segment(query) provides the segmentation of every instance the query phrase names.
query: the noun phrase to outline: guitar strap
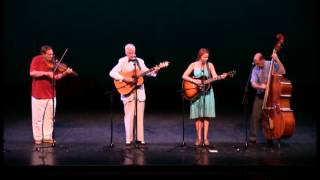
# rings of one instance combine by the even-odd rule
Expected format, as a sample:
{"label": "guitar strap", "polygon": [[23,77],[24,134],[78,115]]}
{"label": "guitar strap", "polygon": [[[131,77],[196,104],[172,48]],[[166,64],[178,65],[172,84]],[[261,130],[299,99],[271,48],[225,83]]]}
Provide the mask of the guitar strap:
{"label": "guitar strap", "polygon": [[208,74],[208,78],[209,80],[212,76],[211,72],[210,71],[208,62],[206,62]]}
{"label": "guitar strap", "polygon": [[206,61],[208,74],[209,75],[208,79],[210,79],[212,77],[211,73],[209,69],[209,63],[207,62]]}
{"label": "guitar strap", "polygon": [[141,67],[139,63],[139,60],[137,58],[136,62],[138,66],[139,70],[141,70]]}
{"label": "guitar strap", "polygon": [[[132,63],[136,63],[138,66],[139,70],[141,70],[141,65],[140,67],[139,60],[137,58],[136,60],[132,60]],[[128,60],[129,63],[131,60]]]}

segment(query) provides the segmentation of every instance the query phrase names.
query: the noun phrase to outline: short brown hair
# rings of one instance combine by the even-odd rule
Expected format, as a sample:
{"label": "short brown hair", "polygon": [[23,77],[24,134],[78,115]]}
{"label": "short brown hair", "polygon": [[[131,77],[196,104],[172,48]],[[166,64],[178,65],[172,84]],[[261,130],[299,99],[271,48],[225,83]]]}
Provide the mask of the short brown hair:
{"label": "short brown hair", "polygon": [[45,54],[48,50],[52,49],[52,47],[48,45],[44,45],[42,46],[41,47],[40,52],[41,54]]}

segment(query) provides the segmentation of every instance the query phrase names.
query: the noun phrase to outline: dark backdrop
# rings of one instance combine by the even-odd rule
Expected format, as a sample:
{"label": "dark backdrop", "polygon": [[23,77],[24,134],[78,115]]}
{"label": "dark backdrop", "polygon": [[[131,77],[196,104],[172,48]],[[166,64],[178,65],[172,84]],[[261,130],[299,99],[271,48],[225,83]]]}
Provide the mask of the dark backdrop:
{"label": "dark backdrop", "polygon": [[[316,70],[316,40],[317,36],[316,21],[316,0],[307,1],[303,0],[248,0],[244,1],[180,0],[145,1],[115,0],[102,1],[94,0],[89,1],[59,0],[20,0],[5,0],[3,4],[3,28],[4,66],[3,73],[6,109],[16,111],[21,110],[30,111],[30,102],[31,80],[29,76],[29,68],[32,57],[38,54],[40,45],[46,44],[53,45],[56,56],[60,57],[67,47],[69,50],[63,61],[79,73],[79,77],[69,77],[58,83],[58,111],[107,109],[108,97],[104,93],[113,88],[113,83],[108,74],[111,69],[124,54],[124,45],[129,42],[135,43],[137,50],[137,55],[145,60],[146,64],[151,67],[164,60],[172,61],[170,66],[160,72],[156,79],[146,77],[147,105],[147,111],[160,110],[168,111],[173,110],[177,111],[181,109],[181,99],[178,91],[181,85],[181,77],[188,64],[195,59],[198,49],[202,47],[208,48],[211,52],[210,61],[214,63],[218,73],[235,69],[238,75],[234,78],[214,83],[218,111],[242,111],[241,102],[253,55],[257,51],[264,53],[269,58],[276,40],[276,35],[279,31],[285,35],[285,44],[279,55],[287,70],[286,77],[292,81],[293,87],[292,107],[297,112],[313,112],[314,106],[308,104],[315,102],[314,93],[319,92]],[[121,103],[117,94],[115,100],[115,106],[121,111]],[[251,88],[250,98],[253,92]]]}

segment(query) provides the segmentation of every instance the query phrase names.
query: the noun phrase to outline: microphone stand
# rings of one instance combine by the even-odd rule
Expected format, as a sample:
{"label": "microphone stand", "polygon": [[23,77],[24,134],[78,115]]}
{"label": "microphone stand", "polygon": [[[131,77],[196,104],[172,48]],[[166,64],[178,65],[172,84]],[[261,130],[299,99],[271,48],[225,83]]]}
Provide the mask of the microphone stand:
{"label": "microphone stand", "polygon": [[[135,124],[135,129],[134,127],[135,131],[134,130],[135,134],[135,149],[139,149],[141,151],[142,148],[146,148],[148,147],[139,146],[138,141],[138,136],[137,138],[138,129],[137,131],[138,125],[138,119],[137,121],[138,115],[138,95],[137,90],[138,92],[138,87],[137,85],[138,81],[139,80],[135,79],[135,82],[134,82],[136,86],[135,87],[135,114],[134,118]],[[137,73],[138,59],[135,58],[134,63],[134,77],[136,78],[138,74]],[[143,129],[142,130],[143,132]]]}
{"label": "microphone stand", "polygon": [[[55,147],[55,141],[53,137],[53,143],[49,146],[44,146],[44,125],[45,115],[50,99],[48,99],[46,103],[46,105],[43,112],[42,123],[42,142],[40,147],[36,147],[36,149],[34,149],[42,154],[39,155],[39,159],[40,157],[42,164],[40,165],[45,166],[45,162],[46,154],[44,154],[44,149]],[[53,124],[55,120],[55,104],[54,106],[55,100],[54,101],[55,95],[55,73],[56,61],[54,56],[52,59],[53,63],[52,74],[53,72],[52,83],[52,107],[53,111],[52,118]]]}
{"label": "microphone stand", "polygon": [[[200,88],[201,94],[200,98],[204,98],[202,100],[202,112],[203,120],[201,129],[202,143],[200,146],[196,146],[196,152],[200,153],[209,153],[207,152],[213,153],[217,153],[218,151],[214,145],[213,144],[210,148],[210,145],[206,145],[205,142],[204,138],[205,124],[206,109],[205,105],[206,105],[205,101],[206,95],[208,92],[207,90],[206,92],[205,80],[204,65],[203,63],[202,70],[202,74],[201,83],[202,87]],[[195,159],[196,164],[198,164],[201,159],[201,156],[199,156],[199,157]],[[208,64],[206,62],[206,64],[208,68]],[[198,109],[199,111],[200,113],[200,109]],[[208,73],[210,73],[209,71]],[[210,89],[209,90],[210,92]]]}
{"label": "microphone stand", "polygon": [[180,93],[182,100],[182,140],[181,144],[176,146],[171,149],[170,149],[166,152],[170,152],[177,148],[184,148],[182,149],[190,148],[194,148],[190,146],[188,146],[185,142],[185,100],[183,95],[184,91],[183,93],[184,90],[179,91],[181,90],[177,91]]}
{"label": "microphone stand", "polygon": [[[202,89],[203,87],[201,94],[202,92],[203,102],[202,100],[203,105],[202,107],[203,109],[202,108],[203,113],[203,117],[205,117],[206,111],[205,104],[206,106],[205,100],[206,102],[206,93],[207,93],[205,89],[205,81],[204,70],[204,66],[202,70],[203,76],[201,80],[202,85]],[[202,128],[201,126],[202,130],[202,144],[201,146],[207,151],[208,151],[207,146],[205,144],[204,134],[205,128],[205,118],[203,119]]]}
{"label": "microphone stand", "polygon": [[[58,62],[56,62],[55,66],[53,67],[55,67],[53,72],[54,74],[56,73],[59,66],[62,61],[68,50],[68,48],[66,48],[63,54]],[[53,112],[53,128],[55,124],[55,111],[56,109],[54,100],[55,94],[53,97],[53,108],[54,106],[53,110],[54,114]],[[53,137],[54,143],[51,145],[54,147],[56,146],[55,135],[55,131],[53,131]],[[56,81],[54,77],[53,79],[53,90],[54,90],[56,86]],[[68,152],[69,151],[67,147],[63,147],[67,149],[66,151]]]}
{"label": "microphone stand", "polygon": [[110,142],[108,146],[106,147],[111,148],[115,147],[114,146],[113,139],[113,103],[114,91],[122,88],[124,88],[128,85],[123,85],[123,86],[116,88],[111,89],[111,90],[104,93],[104,95],[109,95],[110,93],[110,105],[109,103],[110,107]]}
{"label": "microphone stand", "polygon": [[[148,148],[144,146],[139,146],[138,142],[137,133],[138,124],[137,120],[138,112],[138,95],[137,91],[138,91],[137,83],[137,79],[134,79],[136,80],[132,83],[135,83],[134,96],[135,94],[135,101],[134,118],[134,134],[135,138],[134,143],[134,147],[132,148],[127,148],[127,147],[123,150],[125,151],[123,155],[125,159],[129,159],[133,160],[134,156],[131,157],[127,155],[129,154],[132,154],[131,150],[138,150],[142,152],[143,153],[145,148],[146,149]],[[137,73],[137,66],[138,60],[136,59],[133,61],[134,65],[134,78],[136,78],[138,74]]]}
{"label": "microphone stand", "polygon": [[110,98],[110,142],[108,146],[108,148],[112,148],[114,147],[113,138],[113,96],[115,89],[113,89],[111,90],[106,92],[105,95],[111,95],[109,96]]}
{"label": "microphone stand", "polygon": [[[207,93],[205,85],[205,79],[204,68],[204,64],[202,64],[202,73],[201,84],[202,86],[200,90],[201,92],[201,96],[199,96],[203,98],[202,101],[202,109],[203,107],[202,112],[203,120],[201,129],[202,143],[200,146],[201,147],[195,147],[197,148],[201,148],[202,153],[203,152],[207,152],[209,151],[209,147],[207,145],[206,146],[204,141],[205,119],[206,113],[205,104],[206,106],[205,102],[206,94]],[[201,120],[200,121],[201,123]]]}
{"label": "microphone stand", "polygon": [[[245,126],[245,140],[244,149],[245,151],[248,147],[248,118],[249,118],[248,115],[248,96],[249,86],[251,78],[251,73],[252,75],[253,68],[255,64],[253,63],[252,62],[250,69],[250,70],[246,84],[243,96],[242,103],[242,104],[244,108],[244,112]],[[240,148],[237,148],[238,153],[240,150]]]}
{"label": "microphone stand", "polygon": [[[53,66],[52,73],[53,71],[52,86],[52,107],[53,105],[52,109],[53,113],[52,115],[53,127],[54,130],[55,120],[55,101],[56,95],[55,91],[56,87],[56,82],[55,78],[56,72],[67,51],[68,51],[68,47],[64,52],[62,56],[58,62],[57,63],[55,57],[53,57]],[[53,141],[50,146],[43,146],[44,142],[44,138],[42,138],[42,146],[36,148],[36,151],[41,151],[42,153],[44,148],[56,147],[55,134],[53,129],[52,135],[53,137],[52,139]],[[43,132],[44,124],[44,119],[47,106],[48,106],[49,101],[48,99],[46,106],[44,110],[43,116],[42,129],[42,136],[44,136],[44,130]],[[68,153],[68,150],[67,151]]]}
{"label": "microphone stand", "polygon": [[[121,154],[124,154],[119,151],[121,150],[115,150],[115,147],[113,141],[113,103],[114,91],[117,89],[115,88],[111,89],[111,90],[104,93],[105,95],[109,95],[110,99],[110,105],[109,103],[110,107],[110,142],[108,146],[104,146],[102,149],[107,152],[109,151],[113,151],[117,152]],[[124,159],[129,158],[131,157],[124,155]],[[106,134],[108,132],[107,128],[106,130]],[[118,89],[123,88],[125,87],[121,87]]]}

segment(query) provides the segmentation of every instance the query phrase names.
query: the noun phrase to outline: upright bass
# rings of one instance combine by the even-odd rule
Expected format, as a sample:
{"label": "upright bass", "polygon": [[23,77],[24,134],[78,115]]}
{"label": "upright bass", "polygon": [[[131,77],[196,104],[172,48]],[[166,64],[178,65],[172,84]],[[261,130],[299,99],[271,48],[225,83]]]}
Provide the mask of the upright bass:
{"label": "upright bass", "polygon": [[[262,108],[262,121],[263,131],[264,135],[267,140],[279,140],[283,138],[287,138],[291,137],[294,131],[295,127],[295,120],[294,116],[293,111],[290,107],[290,100],[292,92],[292,86],[291,82],[280,74],[274,73],[274,60],[272,59],[269,71],[267,84],[264,97]],[[278,40],[274,47],[274,51],[278,52],[281,48],[281,47],[284,42],[284,36],[281,34],[277,34],[277,38]]]}

